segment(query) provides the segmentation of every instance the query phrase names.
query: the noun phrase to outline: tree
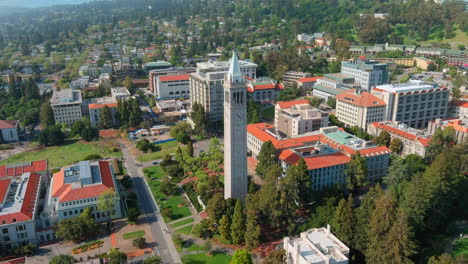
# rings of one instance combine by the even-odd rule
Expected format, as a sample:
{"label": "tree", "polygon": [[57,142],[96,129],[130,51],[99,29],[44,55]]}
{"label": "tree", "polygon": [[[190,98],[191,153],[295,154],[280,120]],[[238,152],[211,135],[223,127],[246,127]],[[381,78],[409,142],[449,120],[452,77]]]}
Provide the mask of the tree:
{"label": "tree", "polygon": [[149,150],[153,150],[154,146],[154,145],[150,143],[147,139],[144,139],[137,141],[136,146],[137,149],[141,151],[146,152]]}
{"label": "tree", "polygon": [[45,129],[55,124],[55,122],[53,110],[49,103],[43,103],[41,106],[40,115],[40,119],[41,127]]}
{"label": "tree", "polygon": [[255,208],[256,205],[252,204],[253,203],[250,199],[248,202],[246,225],[244,239],[246,243],[247,249],[254,249],[258,247],[261,231],[260,227],[258,223],[257,214]]}
{"label": "tree", "polygon": [[269,255],[266,258],[263,263],[266,264],[281,264],[285,263],[286,253],[284,249],[278,249],[271,251]]}
{"label": "tree", "polygon": [[135,239],[132,241],[132,246],[134,246],[134,247],[142,249],[145,248],[146,244],[146,239],[144,237],[140,237]]}
{"label": "tree", "polygon": [[269,139],[268,141],[264,142],[257,157],[258,163],[256,169],[256,173],[260,178],[264,178],[267,171],[273,166],[277,164],[277,153],[276,149],[273,144]]}
{"label": "tree", "polygon": [[127,216],[128,222],[132,223],[136,223],[140,214],[140,212],[138,208],[134,207],[129,207],[131,208],[128,208]]}
{"label": "tree", "polygon": [[38,138],[39,144],[46,146],[53,146],[63,144],[65,140],[65,136],[61,129],[61,125],[54,125],[49,127],[42,131]]}
{"label": "tree", "polygon": [[382,131],[375,139],[375,143],[380,146],[384,146],[389,147],[391,141],[391,137],[389,133],[386,131]]}
{"label": "tree", "polygon": [[134,92],[134,88],[131,78],[128,76],[125,78],[124,85],[131,94],[134,94],[135,90]]}
{"label": "tree", "polygon": [[426,150],[426,157],[425,157],[429,165],[444,149],[445,149],[450,146],[454,145],[456,142],[455,130],[451,127],[447,127],[444,129],[437,128],[434,134],[429,142],[429,144]]}
{"label": "tree", "polygon": [[327,104],[328,106],[334,109],[336,108],[336,99],[333,97],[328,97]]}
{"label": "tree", "polygon": [[115,214],[115,209],[116,203],[115,199],[117,195],[113,189],[108,189],[102,194],[98,197],[97,206],[97,208],[100,212],[104,213],[107,217],[107,226],[109,231],[110,231],[111,223],[111,216]]}
{"label": "tree", "polygon": [[230,263],[231,264],[253,264],[253,261],[251,256],[249,252],[245,250],[236,250]]}
{"label": "tree", "polygon": [[86,141],[91,141],[95,139],[99,139],[99,133],[98,129],[94,128],[89,125],[83,128],[80,133],[81,138]]}
{"label": "tree", "polygon": [[107,105],[105,105],[100,112],[100,127],[106,129],[112,127],[113,122],[112,121],[112,113],[110,109]]}
{"label": "tree", "polygon": [[347,187],[350,191],[355,192],[360,188],[367,185],[367,176],[368,172],[366,163],[365,158],[361,156],[359,152],[355,152],[357,153],[351,156],[351,161],[347,165],[345,170],[347,185]]}
{"label": "tree", "polygon": [[193,157],[194,155],[194,149],[192,141],[189,141],[187,144],[187,152],[190,157]]}
{"label": "tree", "polygon": [[428,65],[427,70],[430,71],[435,71],[437,68],[436,64],[432,62]]}
{"label": "tree", "polygon": [[404,160],[400,158],[396,158],[392,163],[390,167],[389,166],[389,171],[387,176],[383,177],[383,182],[391,188],[391,189],[396,190],[398,195],[400,194],[401,188],[399,188],[401,183],[409,181],[411,178],[412,174],[409,173],[408,169],[408,165]]}
{"label": "tree", "polygon": [[127,256],[125,253],[118,250],[112,247],[108,253],[108,263],[111,264],[123,264],[127,263]]}
{"label": "tree", "polygon": [[342,242],[351,247],[354,245],[354,235],[356,223],[354,212],[354,201],[351,195],[349,195],[347,200],[341,199],[336,209],[334,217],[332,223],[333,231],[336,236],[340,238]]}
{"label": "tree", "polygon": [[158,256],[153,256],[148,258],[143,261],[143,264],[162,264],[162,259]]}
{"label": "tree", "polygon": [[421,156],[414,154],[410,154],[406,156],[404,160],[407,167],[408,173],[411,176],[419,172],[423,172],[426,168],[426,166],[424,162],[424,160]]}
{"label": "tree", "polygon": [[292,185],[288,186],[292,189],[290,190],[295,193],[298,199],[296,201],[301,208],[310,201],[311,193],[311,188],[312,182],[309,173],[307,165],[304,159],[302,157],[297,164],[289,167],[286,172],[286,181]]}
{"label": "tree", "polygon": [[205,111],[204,107],[199,103],[195,102],[192,107],[192,109],[191,118],[195,125],[195,132],[198,134],[204,135],[206,133],[208,122]]}
{"label": "tree", "polygon": [[309,98],[309,102],[311,106],[315,107],[319,107],[321,103],[322,100],[320,98],[316,97],[311,97],[313,98]]}
{"label": "tree", "polygon": [[402,141],[398,138],[395,138],[391,140],[390,147],[389,147],[392,152],[396,154],[400,154],[402,151],[404,146]]}
{"label": "tree", "polygon": [[76,262],[75,258],[69,255],[61,254],[60,255],[54,256],[49,263],[50,264],[72,264]]}
{"label": "tree", "polygon": [[231,227],[231,239],[234,244],[241,244],[244,240],[243,233],[244,235],[245,229],[245,223],[244,219],[243,206],[241,201],[237,199],[235,207]]}
{"label": "tree", "polygon": [[217,193],[213,195],[213,197],[208,201],[207,206],[207,212],[210,217],[210,218],[214,223],[218,223],[222,217],[222,216],[226,214],[226,206],[224,198],[224,195],[221,193]]}
{"label": "tree", "polygon": [[224,215],[223,215],[219,224],[219,228],[218,228],[221,238],[225,240],[230,241],[231,240],[230,231],[231,227],[230,226],[230,222],[229,218],[226,214]]}
{"label": "tree", "polygon": [[428,264],[456,264],[455,259],[454,261],[453,257],[446,253],[441,254],[443,255],[437,256],[433,256],[429,259]]}
{"label": "tree", "polygon": [[79,242],[84,240],[92,236],[97,230],[98,226],[95,221],[91,214],[91,209],[87,207],[80,216],[62,220],[58,223],[57,227],[56,236],[64,240],[70,240],[75,242]]}

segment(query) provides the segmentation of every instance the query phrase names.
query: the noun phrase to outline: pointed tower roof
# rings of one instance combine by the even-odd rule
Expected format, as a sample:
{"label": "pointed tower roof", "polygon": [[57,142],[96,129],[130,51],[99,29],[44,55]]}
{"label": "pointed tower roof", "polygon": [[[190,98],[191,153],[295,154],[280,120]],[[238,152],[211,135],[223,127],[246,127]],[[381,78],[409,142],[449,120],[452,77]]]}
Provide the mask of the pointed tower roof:
{"label": "pointed tower roof", "polygon": [[228,79],[232,82],[242,82],[243,80],[242,74],[240,68],[238,57],[236,52],[233,52],[233,54],[231,60],[230,67],[228,73]]}

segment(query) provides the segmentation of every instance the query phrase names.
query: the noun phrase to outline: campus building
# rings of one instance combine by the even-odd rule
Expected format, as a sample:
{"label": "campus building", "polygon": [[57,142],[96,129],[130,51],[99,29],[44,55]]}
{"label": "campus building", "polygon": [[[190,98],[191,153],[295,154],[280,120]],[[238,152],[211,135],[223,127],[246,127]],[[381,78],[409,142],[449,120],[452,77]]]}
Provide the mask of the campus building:
{"label": "campus building", "polygon": [[60,123],[70,125],[82,119],[82,98],[80,90],[66,89],[60,90],[54,90],[50,103],[54,113],[54,118],[56,123]]}
{"label": "campus building", "polygon": [[428,125],[427,132],[432,135],[435,133],[438,128],[443,129],[444,129],[448,127],[452,127],[455,131],[455,135],[458,143],[464,143],[468,142],[468,116],[464,116],[466,117],[459,118],[441,119],[439,118],[433,121],[430,121]]}
{"label": "campus building", "polygon": [[253,100],[256,102],[275,101],[279,96],[281,91],[284,90],[284,86],[280,83],[273,79],[266,77],[262,77],[260,78],[247,80],[247,90]]}
{"label": "campus building", "polygon": [[359,89],[360,85],[355,82],[354,78],[342,75],[341,73],[334,73],[332,74],[326,74],[321,78],[317,79],[317,80],[313,87],[312,95],[326,101],[331,97],[333,98],[349,89]]}
{"label": "campus building", "polygon": [[151,70],[149,73],[149,87],[151,91],[151,92],[156,93],[157,87],[157,79],[159,76],[176,75],[181,75],[190,74],[196,72],[196,68],[194,67],[170,67],[172,68],[165,69]]}
{"label": "campus building", "polygon": [[19,124],[19,120],[0,120],[0,133],[1,139],[5,142],[9,143],[10,142],[18,142],[19,140],[19,128],[20,130]]}
{"label": "campus building", "polygon": [[[223,116],[224,92],[224,81],[225,75],[229,68],[229,62],[225,61],[209,61],[207,62],[197,63],[197,69],[195,73],[190,74],[190,94],[191,106],[195,103],[199,103],[204,107],[206,115],[211,122],[216,122],[222,120]],[[256,79],[256,71],[257,65],[248,61],[239,60],[239,64],[240,70],[243,76],[248,77],[252,79]]]}
{"label": "campus building", "polygon": [[336,96],[336,117],[348,127],[357,126],[365,131],[369,123],[377,122],[385,120],[385,113],[386,105],[384,101],[368,92],[359,90],[351,89]]}
{"label": "campus building", "polygon": [[283,134],[288,137],[298,136],[310,132],[315,131],[323,127],[328,126],[328,114],[318,109],[311,106],[307,100],[297,100],[299,101],[283,102],[278,102],[275,107],[275,126],[278,132]]}
{"label": "campus building", "polygon": [[291,87],[297,84],[296,82],[297,80],[309,77],[311,77],[311,75],[310,73],[295,71],[287,71],[283,74],[283,78],[282,80],[285,86],[290,87]]}
{"label": "campus building", "polygon": [[384,131],[389,133],[391,139],[398,138],[403,144],[403,148],[401,152],[401,156],[406,156],[411,154],[415,154],[424,157],[430,140],[431,140],[431,136],[424,131],[412,128],[404,124],[396,122],[388,121],[383,122],[375,122],[368,125],[368,133],[372,135],[377,136]]}
{"label": "campus building", "polygon": [[385,120],[398,121],[414,128],[426,128],[429,121],[439,118],[445,118],[447,114],[447,110],[449,91],[447,87],[440,87],[435,84],[428,84],[422,81],[416,80],[411,80],[407,83],[381,85],[372,89],[371,93],[383,100],[386,104]]}
{"label": "campus building", "polygon": [[374,61],[366,60],[362,58],[358,60],[343,61],[341,65],[341,73],[342,75],[354,78],[356,82],[360,84],[361,88],[368,91],[373,87],[380,85],[389,83],[390,78],[388,71],[387,64]]}
{"label": "campus building", "polygon": [[286,257],[285,264],[323,264],[327,263],[342,264],[348,264],[348,260],[350,249],[335,236],[331,232],[329,224],[327,227],[315,228],[301,233],[299,237],[293,238],[285,237],[283,240],[283,247],[286,252]]}
{"label": "campus building", "polygon": [[189,97],[190,93],[189,82],[189,74],[184,74],[182,75],[173,75],[157,76],[155,82],[156,80],[156,89],[154,94],[157,99],[172,98]]}
{"label": "campus building", "polygon": [[120,100],[126,100],[130,98],[131,96],[131,95],[127,88],[123,87],[112,87],[111,90],[111,95],[112,97],[116,102]]}
{"label": "campus building", "polygon": [[265,123],[247,125],[247,142],[248,150],[251,155],[251,159],[255,160],[259,153],[264,142],[271,141],[277,150],[279,162],[285,171],[289,166],[297,164],[302,157],[304,159],[308,167],[313,189],[318,190],[334,186],[344,186],[346,183],[346,176],[344,172],[347,164],[351,161],[351,155],[356,154],[358,152],[365,158],[368,170],[367,180],[374,182],[387,174],[390,151],[387,147],[374,145],[371,141],[366,141],[350,134],[337,127],[325,127],[313,132],[294,137],[282,137],[276,133],[276,127]]}
{"label": "campus building", "polygon": [[101,122],[101,114],[102,108],[103,110],[106,105],[108,107],[111,113],[112,119],[112,123],[111,121],[112,126],[116,126],[118,123],[118,116],[117,107],[118,105],[116,101],[112,98],[107,97],[109,98],[100,98],[96,100],[92,103],[88,105],[89,110],[89,114],[91,125],[94,127],[99,127]]}

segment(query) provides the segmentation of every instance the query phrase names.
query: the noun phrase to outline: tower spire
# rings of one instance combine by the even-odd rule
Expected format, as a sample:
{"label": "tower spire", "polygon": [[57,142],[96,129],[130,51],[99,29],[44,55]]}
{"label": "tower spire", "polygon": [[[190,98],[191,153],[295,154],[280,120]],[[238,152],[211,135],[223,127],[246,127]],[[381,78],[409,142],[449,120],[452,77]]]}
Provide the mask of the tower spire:
{"label": "tower spire", "polygon": [[228,73],[228,80],[229,80],[234,83],[241,82],[243,81],[243,77],[241,72],[238,58],[237,53],[234,51],[231,59],[230,66]]}

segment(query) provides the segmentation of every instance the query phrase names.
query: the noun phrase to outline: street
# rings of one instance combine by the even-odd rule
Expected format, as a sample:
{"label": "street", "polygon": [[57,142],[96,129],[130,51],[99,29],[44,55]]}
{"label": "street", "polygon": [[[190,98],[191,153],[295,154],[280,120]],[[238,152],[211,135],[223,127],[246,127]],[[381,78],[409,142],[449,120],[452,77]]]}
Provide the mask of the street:
{"label": "street", "polygon": [[181,260],[173,242],[170,234],[166,233],[167,227],[161,215],[158,207],[145,181],[143,172],[141,168],[136,166],[135,159],[130,153],[128,147],[121,143],[120,146],[123,153],[124,160],[124,164],[127,170],[128,175],[132,177],[135,190],[139,190],[137,192],[139,202],[141,209],[141,215],[139,221],[150,224],[151,231],[156,242],[156,248],[154,249],[155,253],[161,256],[163,263],[180,264]]}

